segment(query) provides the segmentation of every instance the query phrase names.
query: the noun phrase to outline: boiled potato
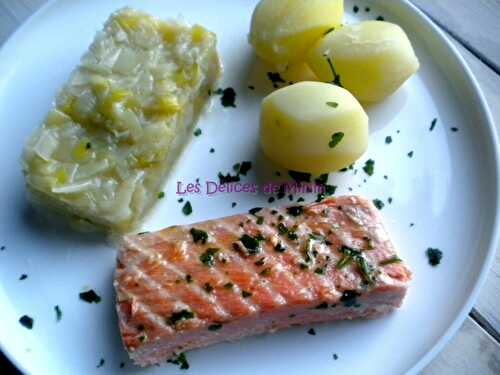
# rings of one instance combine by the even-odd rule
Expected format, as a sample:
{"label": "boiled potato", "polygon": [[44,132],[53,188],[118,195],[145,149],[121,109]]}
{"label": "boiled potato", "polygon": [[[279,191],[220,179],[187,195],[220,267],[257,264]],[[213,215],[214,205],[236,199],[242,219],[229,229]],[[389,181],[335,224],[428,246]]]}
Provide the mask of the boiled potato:
{"label": "boiled potato", "polygon": [[277,90],[266,97],[262,103],[260,131],[260,141],[264,154],[270,159],[286,169],[312,173],[322,173],[338,170],[351,164],[366,151],[368,140],[368,117],[359,103],[347,90],[331,84],[320,82],[301,82]]}
{"label": "boiled potato", "polygon": [[343,13],[343,0],[261,0],[255,9],[252,17],[249,41],[255,48],[257,55],[263,59],[279,67],[302,60],[308,49],[328,30],[341,24]]}
{"label": "boiled potato", "polygon": [[332,82],[336,76],[342,86],[348,90],[359,100],[363,102],[376,102],[386,97],[395,91],[413,74],[419,69],[419,63],[411,44],[405,32],[397,25],[388,22],[378,21],[365,21],[357,24],[347,25],[331,32],[317,42],[308,54],[307,61],[309,65],[321,81]]}
{"label": "boiled potato", "polygon": [[295,83],[303,81],[317,81],[319,80],[309,66],[303,62],[300,62],[286,67],[286,69],[280,74],[286,81]]}

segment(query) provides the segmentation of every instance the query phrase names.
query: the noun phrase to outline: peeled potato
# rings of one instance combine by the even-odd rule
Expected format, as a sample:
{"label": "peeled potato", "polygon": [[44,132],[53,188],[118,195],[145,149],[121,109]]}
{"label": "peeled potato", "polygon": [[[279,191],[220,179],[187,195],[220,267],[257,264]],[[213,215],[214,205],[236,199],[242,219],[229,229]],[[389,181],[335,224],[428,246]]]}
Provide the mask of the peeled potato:
{"label": "peeled potato", "polygon": [[300,62],[301,63],[296,63],[290,66],[287,66],[285,70],[280,74],[286,81],[295,83],[303,81],[317,81],[319,80],[314,73],[309,67],[306,63]]}
{"label": "peeled potato", "polygon": [[279,67],[302,60],[308,49],[328,30],[341,24],[343,13],[343,0],[261,0],[255,9],[252,17],[250,35],[250,42],[254,47],[259,57]]}
{"label": "peeled potato", "polygon": [[318,174],[338,170],[349,165],[359,158],[366,150],[368,142],[368,117],[359,103],[347,90],[331,84],[320,82],[301,82],[296,84],[279,89],[267,96],[262,103],[260,131],[260,141],[264,154],[270,159],[279,165],[287,169]]}
{"label": "peeled potato", "polygon": [[405,32],[397,25],[388,22],[378,21],[366,21],[356,24],[348,25],[329,33],[323,38],[317,41],[308,54],[307,61],[320,80],[331,83],[335,78],[332,67],[340,84],[349,91],[359,100],[363,102],[376,102],[386,97],[395,91],[413,74],[419,69],[419,63],[411,44]]}

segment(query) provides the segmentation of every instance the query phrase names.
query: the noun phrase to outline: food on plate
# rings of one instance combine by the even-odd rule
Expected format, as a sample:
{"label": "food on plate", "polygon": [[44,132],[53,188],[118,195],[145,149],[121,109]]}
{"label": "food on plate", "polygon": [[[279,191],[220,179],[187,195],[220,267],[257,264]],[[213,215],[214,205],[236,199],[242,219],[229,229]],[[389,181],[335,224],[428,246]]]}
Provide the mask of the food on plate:
{"label": "food on plate", "polygon": [[117,295],[117,309],[121,334],[124,345],[135,363],[142,366],[162,363],[168,358],[183,351],[246,336],[270,332],[296,325],[325,322],[343,319],[376,318],[401,306],[412,273],[397,255],[383,224],[380,213],[369,200],[354,195],[335,198],[331,197],[317,203],[273,209],[255,208],[248,213],[182,226],[174,226],[156,232],[125,236],[118,257],[114,284]]}
{"label": "food on plate", "polygon": [[346,25],[331,32],[316,42],[309,52],[306,61],[322,82],[335,82],[348,90],[359,100],[363,102],[375,102],[383,99],[394,92],[412,75],[419,69],[419,62],[412,47],[411,43],[406,34],[400,26],[388,22],[378,21],[366,21],[355,24]]}
{"label": "food on plate", "polygon": [[300,62],[286,67],[284,71],[280,74],[287,82],[294,83],[304,81],[318,81],[318,79],[314,73],[306,63]]}
{"label": "food on plate", "polygon": [[252,18],[249,38],[250,42],[254,47],[258,56],[280,69],[288,64],[302,61],[308,49],[326,32],[341,25],[343,14],[343,0],[310,0],[306,1],[296,0],[261,0],[255,9]]}
{"label": "food on plate", "polygon": [[167,173],[176,159],[209,98],[207,93],[213,88],[220,74],[220,64],[216,48],[216,36],[199,25],[189,26],[183,23],[161,20],[130,9],[123,9],[112,14],[57,97],[54,105],[43,124],[34,132],[27,142],[23,154],[23,166],[27,187],[33,200],[77,217],[80,221],[113,230],[124,231],[134,228],[156,200]]}
{"label": "food on plate", "polygon": [[266,97],[262,103],[260,133],[260,140],[264,154],[277,164],[287,169],[313,173],[321,173],[338,170],[351,164],[365,152],[368,142],[368,117],[360,104],[347,90],[331,84],[320,82],[301,82],[277,90]]}

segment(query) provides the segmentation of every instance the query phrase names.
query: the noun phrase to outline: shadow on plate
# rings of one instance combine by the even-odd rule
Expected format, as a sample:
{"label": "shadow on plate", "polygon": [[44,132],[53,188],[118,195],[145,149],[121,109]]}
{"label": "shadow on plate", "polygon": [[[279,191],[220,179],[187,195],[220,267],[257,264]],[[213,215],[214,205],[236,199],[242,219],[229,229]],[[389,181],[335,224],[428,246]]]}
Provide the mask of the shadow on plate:
{"label": "shadow on plate", "polygon": [[408,98],[408,93],[404,86],[403,86],[390,96],[382,101],[377,103],[363,105],[363,106],[369,117],[369,124],[370,134],[384,128],[386,126],[397,116],[406,105]]}
{"label": "shadow on plate", "polygon": [[22,200],[18,205],[21,209],[19,210],[20,220],[23,226],[30,237],[37,238],[41,237],[45,239],[55,239],[66,242],[83,244],[93,246],[106,244],[107,240],[107,236],[101,232],[79,232],[71,226],[67,218],[41,207],[34,206],[23,197],[16,198]]}

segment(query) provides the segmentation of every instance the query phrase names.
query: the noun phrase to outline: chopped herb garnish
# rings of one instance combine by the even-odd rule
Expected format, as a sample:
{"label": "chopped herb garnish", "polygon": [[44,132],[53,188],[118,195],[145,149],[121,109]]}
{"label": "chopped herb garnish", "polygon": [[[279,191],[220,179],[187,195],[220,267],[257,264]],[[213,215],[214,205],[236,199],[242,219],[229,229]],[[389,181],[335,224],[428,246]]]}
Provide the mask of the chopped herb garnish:
{"label": "chopped herb garnish", "polygon": [[248,89],[253,90],[256,88],[252,85],[250,85],[249,84]]}
{"label": "chopped herb garnish", "polygon": [[265,257],[262,258],[255,262],[253,263],[257,266],[261,266],[264,265],[265,261]]}
{"label": "chopped herb garnish", "polygon": [[88,303],[97,303],[101,302],[101,298],[98,294],[94,293],[96,292],[92,289],[89,290],[84,292],[79,293],[79,298],[84,301]]}
{"label": "chopped herb garnish", "polygon": [[340,143],[344,136],[344,133],[342,132],[336,132],[331,136],[331,140],[329,141],[328,145],[330,148],[334,148],[336,146]]}
{"label": "chopped herb garnish", "polygon": [[412,158],[414,154],[414,151],[411,151],[407,153],[407,156],[410,158]]}
{"label": "chopped herb garnish", "polygon": [[62,316],[62,312],[59,306],[60,305],[56,305],[55,304],[54,309],[56,316],[56,321],[59,322],[61,320]]}
{"label": "chopped herb garnish", "polygon": [[326,302],[322,302],[322,303],[316,306],[315,309],[324,309],[328,308],[328,303]]}
{"label": "chopped herb garnish", "polygon": [[248,291],[244,290],[243,290],[241,294],[243,298],[248,298],[252,296],[254,294]]}
{"label": "chopped herb garnish", "polygon": [[197,137],[202,134],[202,130],[200,128],[196,128],[193,133],[195,137],[196,136]]}
{"label": "chopped herb garnish", "polygon": [[365,7],[365,12],[370,12],[370,7]]}
{"label": "chopped herb garnish", "polygon": [[96,367],[96,368],[100,368],[104,366],[105,362],[105,359],[103,358],[101,358],[97,366]]}
{"label": "chopped herb garnish", "polygon": [[210,148],[209,152],[212,153],[216,152],[215,151],[215,149],[214,148]]}
{"label": "chopped herb garnish", "polygon": [[431,125],[429,129],[429,131],[433,131],[436,125],[438,120],[436,119],[438,118],[434,118],[431,123]]}
{"label": "chopped herb garnish", "polygon": [[384,17],[383,16],[379,16],[375,19],[378,21],[384,21]]}
{"label": "chopped herb garnish", "polygon": [[368,175],[371,176],[372,176],[374,172],[374,168],[375,162],[373,159],[370,159],[366,161],[364,166],[363,167],[364,172]]}
{"label": "chopped herb garnish", "polygon": [[278,252],[283,252],[287,249],[281,244],[283,243],[279,242],[274,246],[274,250]]}
{"label": "chopped herb garnish", "polygon": [[316,178],[314,182],[319,185],[323,185],[327,183],[329,175],[326,172],[325,174],[321,174],[318,178]]}
{"label": "chopped herb garnish", "polygon": [[360,305],[357,303],[357,297],[361,296],[360,295],[359,293],[353,290],[345,290],[342,295],[340,299],[340,300],[343,304],[346,307],[350,307],[354,306],[357,307]]}
{"label": "chopped herb garnish", "polygon": [[123,362],[121,362],[119,366],[120,368],[124,368],[125,367],[125,363]]}
{"label": "chopped herb garnish", "polygon": [[459,129],[456,127],[451,127],[451,131],[453,132],[457,132]]}
{"label": "chopped herb garnish", "polygon": [[231,206],[232,208],[236,207],[237,203],[236,202],[232,202]]}
{"label": "chopped herb garnish", "polygon": [[357,13],[359,11],[359,7],[355,5],[353,8],[354,13]]}
{"label": "chopped herb garnish", "polygon": [[19,280],[25,280],[28,276],[26,274],[22,274],[19,278]]}
{"label": "chopped herb garnish", "polygon": [[382,200],[378,199],[374,199],[373,202],[374,205],[380,210],[385,206],[384,202]]}
{"label": "chopped herb garnish", "polygon": [[392,143],[392,138],[391,136],[387,136],[385,139],[385,143],[388,144]]}
{"label": "chopped herb garnish", "polygon": [[225,284],[224,283],[224,288],[227,289],[233,289],[234,285],[233,283],[229,282]]}
{"label": "chopped herb garnish", "polygon": [[293,206],[287,208],[287,213],[293,216],[299,216],[303,214],[303,206]]}
{"label": "chopped herb garnish", "polygon": [[275,200],[275,198],[273,197],[269,197],[268,199],[268,203],[273,203]]}
{"label": "chopped herb garnish", "polygon": [[191,275],[189,274],[188,273],[185,277],[186,282],[188,283],[192,283],[193,280]]}
{"label": "chopped herb garnish", "polygon": [[92,146],[90,142],[87,142],[86,145],[86,149],[88,149],[86,150],[91,149]]}
{"label": "chopped herb garnish", "polygon": [[184,205],[182,209],[183,214],[186,215],[186,216],[191,214],[193,210],[192,211],[192,206],[190,202],[188,200]]}
{"label": "chopped herb garnish", "polygon": [[200,260],[205,266],[210,267],[214,266],[215,261],[215,257],[216,253],[220,250],[217,248],[209,248],[202,253],[199,258]]}
{"label": "chopped herb garnish", "polygon": [[283,235],[288,233],[288,229],[283,223],[279,223],[278,226],[278,230],[279,234]]}
{"label": "chopped herb garnish", "polygon": [[298,235],[293,231],[292,230],[288,230],[288,231],[287,235],[288,239],[292,240],[296,240],[298,239]]}
{"label": "chopped herb garnish", "polygon": [[443,254],[439,249],[435,248],[428,248],[426,251],[426,256],[427,254],[429,264],[434,267],[440,264],[441,260],[442,260]]}
{"label": "chopped herb garnish", "polygon": [[195,228],[191,228],[190,231],[191,234],[193,239],[193,242],[196,243],[200,242],[201,244],[205,244],[208,239],[208,233],[202,230],[200,230]]}
{"label": "chopped herb garnish", "polygon": [[219,183],[221,184],[225,184],[233,182],[238,182],[240,181],[240,177],[237,175],[233,176],[229,173],[228,173],[225,175],[220,172],[218,173]]}
{"label": "chopped herb garnish", "polygon": [[161,192],[158,193],[158,199],[160,199],[164,198],[165,194],[162,190]]}
{"label": "chopped herb garnish", "polygon": [[205,283],[203,287],[203,289],[206,291],[204,292],[210,293],[212,292],[214,288],[209,282],[205,282]]}
{"label": "chopped herb garnish", "polygon": [[223,325],[220,323],[214,323],[216,324],[212,324],[208,326],[208,330],[213,331],[217,331],[221,329]]}
{"label": "chopped herb garnish", "polygon": [[333,355],[333,359],[336,360],[338,359],[338,356],[335,352]]}
{"label": "chopped herb garnish", "polygon": [[338,103],[337,102],[329,101],[330,102],[326,102],[326,105],[333,108],[337,108],[338,107]]}
{"label": "chopped herb garnish", "polygon": [[261,225],[264,223],[264,218],[262,217],[258,217],[256,221],[256,224]]}
{"label": "chopped herb garnish", "polygon": [[340,169],[339,172],[347,172],[349,170],[353,170],[354,168],[354,163],[352,164],[347,167]]}
{"label": "chopped herb garnish", "polygon": [[270,275],[271,274],[271,270],[270,268],[266,268],[260,272],[260,275],[264,277],[266,277]]}
{"label": "chopped herb garnish", "polygon": [[167,324],[172,325],[176,325],[177,322],[180,321],[192,319],[194,318],[194,314],[193,312],[186,309],[182,309],[182,310],[173,313],[167,320]]}
{"label": "chopped herb garnish", "polygon": [[402,260],[397,256],[395,255],[391,257],[380,262],[379,263],[380,266],[383,266],[394,263],[400,263]]}
{"label": "chopped herb garnish", "polygon": [[7,248],[5,247],[7,246],[3,245],[1,246],[0,247],[0,251],[3,251]]}
{"label": "chopped herb garnish", "polygon": [[302,197],[299,197],[297,200],[298,203],[303,202],[306,200]]}
{"label": "chopped herb garnish", "polygon": [[346,246],[342,246],[338,251],[343,254],[343,257],[337,262],[336,266],[337,270],[342,268],[353,261],[355,261],[357,265],[363,279],[367,284],[374,284],[375,280],[373,271],[371,266],[367,262],[361,251]]}
{"label": "chopped herb garnish", "polygon": [[310,267],[306,264],[301,262],[300,264],[299,262],[299,268],[302,270],[308,269]]}
{"label": "chopped herb garnish", "polygon": [[236,107],[235,101],[236,97],[236,92],[233,88],[229,87],[225,89],[218,88],[214,93],[214,94],[221,95],[221,102],[222,106],[227,107]]}
{"label": "chopped herb garnish", "polygon": [[333,83],[335,85],[342,87],[343,87],[341,83],[340,76],[336,71],[334,67],[333,63],[331,59],[328,55],[324,55],[324,56],[327,60],[327,62],[329,66],[333,76],[333,80],[330,82]]}
{"label": "chopped herb garnish", "polygon": [[325,195],[331,196],[331,195],[335,194],[335,192],[337,188],[337,186],[333,185],[326,184],[324,185],[325,189]]}
{"label": "chopped herb garnish", "polygon": [[167,360],[168,363],[173,363],[171,364],[179,365],[181,370],[185,370],[189,369],[190,366],[184,353],[181,353],[175,358]]}
{"label": "chopped herb garnish", "polygon": [[33,318],[27,315],[23,315],[19,320],[19,323],[23,326],[28,329],[32,329],[34,322]]}
{"label": "chopped herb garnish", "polygon": [[248,171],[251,169],[252,165],[253,164],[249,161],[243,161],[240,166],[238,172],[239,175],[243,175],[246,176]]}
{"label": "chopped herb garnish", "polygon": [[331,27],[325,31],[323,35],[326,35],[335,30],[335,28],[333,27]]}
{"label": "chopped herb garnish", "polygon": [[314,272],[319,275],[324,275],[325,273],[325,268],[323,267],[319,267],[315,269]]}
{"label": "chopped herb garnish", "polygon": [[254,215],[258,212],[262,210],[262,208],[260,207],[256,207],[249,210],[250,215],[251,214]]}
{"label": "chopped herb garnish", "polygon": [[299,182],[310,182],[311,180],[311,175],[312,174],[308,173],[301,172],[290,170],[289,169],[288,174],[294,181]]}
{"label": "chopped herb garnish", "polygon": [[311,328],[306,332],[310,335],[316,335],[316,331],[312,328]]}
{"label": "chopped herb garnish", "polygon": [[248,251],[249,255],[254,255],[260,252],[260,246],[259,241],[262,239],[259,237],[253,237],[247,234],[245,234],[239,239],[244,246],[245,246]]}
{"label": "chopped herb garnish", "polygon": [[279,73],[271,72],[267,72],[267,76],[272,83],[273,83],[273,87],[276,88],[278,87],[278,83],[286,83],[286,81],[281,77]]}

